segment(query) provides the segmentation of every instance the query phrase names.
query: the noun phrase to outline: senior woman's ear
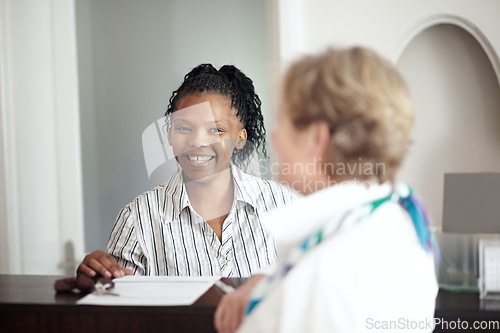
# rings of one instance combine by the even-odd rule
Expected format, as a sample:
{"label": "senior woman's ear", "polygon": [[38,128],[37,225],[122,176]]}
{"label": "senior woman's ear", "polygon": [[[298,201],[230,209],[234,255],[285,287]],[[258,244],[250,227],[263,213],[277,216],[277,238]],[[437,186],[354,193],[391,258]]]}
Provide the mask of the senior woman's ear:
{"label": "senior woman's ear", "polygon": [[325,122],[321,121],[317,121],[310,124],[307,129],[308,133],[307,145],[309,151],[318,161],[324,158],[327,153],[330,143],[331,136],[329,126]]}
{"label": "senior woman's ear", "polygon": [[311,138],[314,145],[313,149],[315,157],[319,160],[324,159],[325,155],[327,154],[330,143],[331,134],[330,133],[330,127],[323,121],[316,121],[310,125],[312,132],[312,136]]}

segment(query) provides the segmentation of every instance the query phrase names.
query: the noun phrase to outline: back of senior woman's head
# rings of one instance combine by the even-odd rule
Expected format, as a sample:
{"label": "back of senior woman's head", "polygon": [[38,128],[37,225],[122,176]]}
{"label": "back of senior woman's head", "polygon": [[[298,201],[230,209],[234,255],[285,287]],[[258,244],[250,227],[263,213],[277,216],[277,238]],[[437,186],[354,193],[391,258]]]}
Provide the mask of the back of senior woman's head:
{"label": "back of senior woman's head", "polygon": [[372,51],[364,48],[356,47],[348,49],[330,49],[318,55],[305,57],[295,63],[288,69],[283,86],[283,105],[296,128],[301,129],[314,122],[323,121],[329,126],[331,136],[330,147],[324,162],[326,172],[334,170],[338,176],[345,176],[359,180],[377,180],[381,183],[387,180],[393,180],[396,172],[401,164],[409,144],[414,112],[406,84],[395,66]]}

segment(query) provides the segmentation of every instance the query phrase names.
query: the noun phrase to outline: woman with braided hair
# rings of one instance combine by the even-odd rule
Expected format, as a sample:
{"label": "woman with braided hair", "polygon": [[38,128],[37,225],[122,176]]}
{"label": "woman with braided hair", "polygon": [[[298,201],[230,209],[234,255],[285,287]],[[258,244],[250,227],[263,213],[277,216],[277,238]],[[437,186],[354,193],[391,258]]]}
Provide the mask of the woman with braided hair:
{"label": "woman with braided hair", "polygon": [[168,139],[180,168],[168,181],[140,195],[123,208],[118,216],[105,251],[95,251],[85,257],[76,272],[93,277],[98,274],[108,277],[119,277],[132,274],[141,275],[178,275],[189,276],[212,275],[231,277],[245,277],[275,262],[277,257],[273,238],[260,222],[260,215],[294,201],[294,193],[276,183],[249,175],[240,170],[237,165],[245,165],[252,153],[257,152],[266,157],[265,132],[261,110],[261,102],[254,89],[252,81],[237,68],[231,65],[224,65],[218,70],[209,64],[201,64],[186,75],[182,84],[171,96],[166,114]]}

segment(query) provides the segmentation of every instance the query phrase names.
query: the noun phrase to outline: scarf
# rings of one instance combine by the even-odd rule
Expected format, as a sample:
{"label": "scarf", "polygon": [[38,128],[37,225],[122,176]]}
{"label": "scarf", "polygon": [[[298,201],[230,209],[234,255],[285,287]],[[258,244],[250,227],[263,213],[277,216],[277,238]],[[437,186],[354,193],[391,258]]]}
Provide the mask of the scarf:
{"label": "scarf", "polygon": [[439,255],[438,249],[433,240],[429,227],[429,219],[421,203],[417,198],[411,188],[405,184],[400,184],[392,193],[385,197],[365,203],[359,206],[349,209],[341,216],[339,220],[333,219],[309,235],[291,251],[287,257],[280,265],[275,274],[268,277],[259,283],[254,289],[251,295],[247,308],[246,315],[248,316],[257,305],[271,292],[275,289],[286,276],[291,269],[298,263],[305,254],[325,240],[337,233],[345,224],[357,223],[370,215],[385,203],[390,202],[396,202],[404,208],[411,218],[421,246],[427,252],[433,252],[438,259]]}

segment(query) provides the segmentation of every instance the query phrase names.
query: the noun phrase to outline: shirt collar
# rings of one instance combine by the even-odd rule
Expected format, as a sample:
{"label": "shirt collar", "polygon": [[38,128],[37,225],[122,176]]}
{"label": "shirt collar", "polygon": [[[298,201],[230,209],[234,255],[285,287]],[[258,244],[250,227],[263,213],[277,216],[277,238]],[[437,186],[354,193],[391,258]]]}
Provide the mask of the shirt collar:
{"label": "shirt collar", "polygon": [[180,215],[181,211],[190,205],[189,201],[183,180],[182,169],[178,168],[177,170],[165,184],[164,211],[164,222],[171,222]]}
{"label": "shirt collar", "polygon": [[[182,169],[180,167],[165,184],[165,197],[164,222],[171,222],[180,215],[181,212],[188,207],[192,209],[183,179]],[[254,209],[256,209],[256,204],[260,191],[261,190],[255,188],[255,177],[247,174],[231,163],[231,174],[233,178],[234,188],[234,202],[241,202],[250,205]]]}

